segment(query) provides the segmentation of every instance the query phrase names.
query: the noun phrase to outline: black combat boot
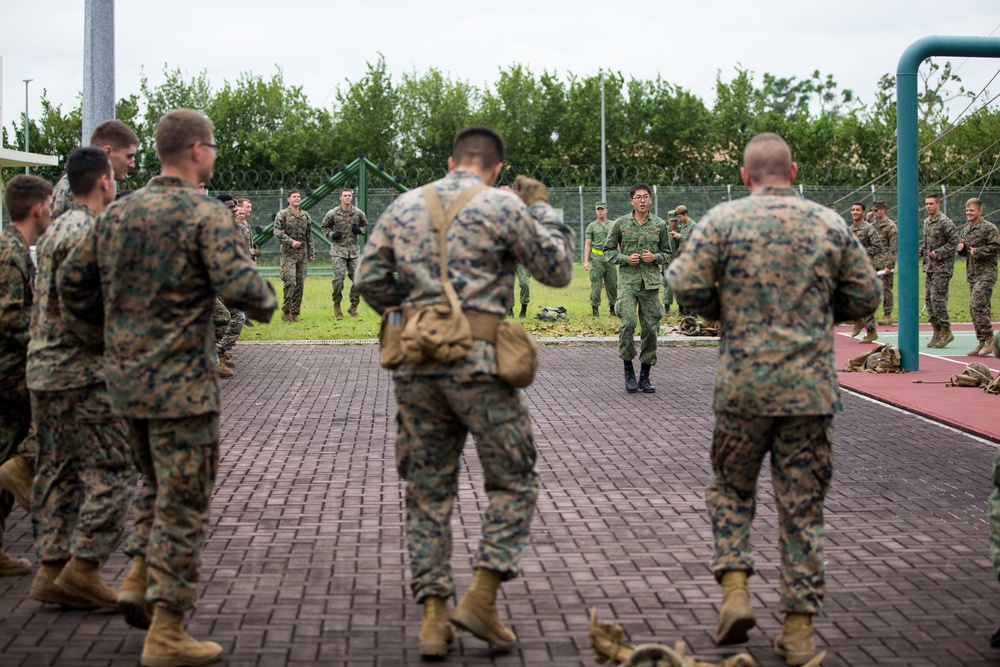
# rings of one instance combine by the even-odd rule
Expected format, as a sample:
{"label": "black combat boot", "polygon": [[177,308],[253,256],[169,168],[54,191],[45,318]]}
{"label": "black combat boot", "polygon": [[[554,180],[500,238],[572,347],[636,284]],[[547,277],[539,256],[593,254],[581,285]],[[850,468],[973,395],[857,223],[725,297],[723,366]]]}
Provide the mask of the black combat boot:
{"label": "black combat boot", "polygon": [[649,375],[651,366],[645,363],[641,363],[640,368],[639,387],[642,389],[643,393],[655,393],[655,387],[650,384]]}
{"label": "black combat boot", "polygon": [[527,311],[527,304],[522,304],[519,316],[520,319],[524,319],[526,317]]}
{"label": "black combat boot", "polygon": [[615,317],[616,315],[615,311],[614,306],[612,303],[609,307],[609,312],[610,316]]}
{"label": "black combat boot", "polygon": [[598,306],[592,306],[592,316],[594,317],[598,317],[599,315],[599,310]]}
{"label": "black combat boot", "polygon": [[632,360],[626,360],[624,363],[625,385],[628,393],[636,393],[639,388],[635,375],[634,366]]}

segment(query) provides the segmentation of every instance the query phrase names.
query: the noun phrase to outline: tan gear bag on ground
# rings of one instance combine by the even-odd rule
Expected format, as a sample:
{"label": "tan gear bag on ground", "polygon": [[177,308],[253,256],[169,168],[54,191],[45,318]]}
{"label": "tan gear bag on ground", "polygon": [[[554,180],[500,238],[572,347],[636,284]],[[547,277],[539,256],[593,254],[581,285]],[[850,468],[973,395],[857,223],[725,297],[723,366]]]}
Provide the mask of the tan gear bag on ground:
{"label": "tan gear bag on ground", "polygon": [[[849,372],[894,373],[902,373],[906,372],[901,366],[899,347],[887,344],[883,344],[860,355],[848,361],[842,371]],[[879,357],[877,361],[873,366],[869,366],[870,358],[876,355]]]}

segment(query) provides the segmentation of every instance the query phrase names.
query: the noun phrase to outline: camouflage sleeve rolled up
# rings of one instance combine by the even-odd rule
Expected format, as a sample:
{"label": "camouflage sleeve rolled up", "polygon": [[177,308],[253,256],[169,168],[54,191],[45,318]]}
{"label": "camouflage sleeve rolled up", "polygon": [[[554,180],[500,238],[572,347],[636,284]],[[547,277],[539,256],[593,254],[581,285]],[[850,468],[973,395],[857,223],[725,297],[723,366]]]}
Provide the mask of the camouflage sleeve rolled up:
{"label": "camouflage sleeve rolled up", "polygon": [[891,268],[895,266],[898,258],[898,230],[895,223],[887,218],[884,223],[880,224],[876,229],[881,233],[883,240],[883,254],[880,262],[877,268]]}
{"label": "camouflage sleeve rolled up", "polygon": [[52,198],[51,213],[51,219],[56,220],[72,207],[74,203],[74,199],[70,187],[67,174],[65,172],[54,186]]}
{"label": "camouflage sleeve rolled up", "polygon": [[26,243],[20,233],[9,225],[0,235],[0,397],[15,398],[20,401],[27,401],[27,389],[25,383],[25,369],[33,295],[34,273]]}
{"label": "camouflage sleeve rolled up", "polygon": [[841,406],[833,350],[833,325],[836,320],[857,318],[874,312],[881,300],[881,287],[869,258],[840,216],[821,205],[801,198],[793,188],[762,188],[749,197],[715,207],[695,226],[684,251],[667,270],[668,282],[681,305],[721,321],[720,361],[716,377],[715,409],[743,414],[772,415],[830,414]]}

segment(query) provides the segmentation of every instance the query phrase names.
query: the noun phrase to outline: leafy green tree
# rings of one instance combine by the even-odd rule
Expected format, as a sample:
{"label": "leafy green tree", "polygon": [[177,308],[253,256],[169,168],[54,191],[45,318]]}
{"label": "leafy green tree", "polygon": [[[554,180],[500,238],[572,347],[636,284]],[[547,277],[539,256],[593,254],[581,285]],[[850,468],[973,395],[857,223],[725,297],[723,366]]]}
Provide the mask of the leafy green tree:
{"label": "leafy green tree", "polygon": [[364,153],[372,162],[393,165],[399,153],[398,132],[398,118],[401,101],[387,69],[383,54],[379,54],[378,60],[373,64],[368,62],[366,75],[359,81],[348,84],[346,90],[341,90],[339,85],[336,94],[337,104],[333,115],[333,119],[337,140],[336,154],[341,161],[349,163],[360,153]]}
{"label": "leafy green tree", "polygon": [[399,106],[398,129],[399,152],[398,165],[423,167],[429,169],[444,169],[451,151],[453,140],[458,131],[469,125],[473,107],[477,102],[478,90],[465,81],[454,81],[434,67],[422,75],[415,72],[404,74],[398,88]]}

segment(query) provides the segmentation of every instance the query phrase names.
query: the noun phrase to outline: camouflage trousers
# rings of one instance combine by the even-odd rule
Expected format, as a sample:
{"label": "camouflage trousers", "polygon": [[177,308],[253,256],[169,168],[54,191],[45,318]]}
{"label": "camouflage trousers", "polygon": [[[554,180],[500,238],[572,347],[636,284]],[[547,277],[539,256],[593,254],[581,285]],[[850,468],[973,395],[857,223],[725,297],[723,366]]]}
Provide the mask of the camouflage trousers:
{"label": "camouflage trousers", "polygon": [[[519,288],[519,303],[523,306],[527,306],[530,301],[530,274],[524,266],[517,264],[515,276],[517,285]],[[514,295],[512,292],[511,299],[511,309],[514,305]]]}
{"label": "camouflage trousers", "polygon": [[706,499],[714,540],[711,570],[719,582],[726,571],[741,570],[753,574],[754,564],[750,544],[751,525],[755,515],[758,478],[765,455],[770,452],[773,487],[778,509],[781,558],[781,592],[779,610],[784,613],[816,614],[820,610],[825,590],[823,505],[832,477],[833,415],[759,417],[717,412],[712,445],[713,481],[707,490]]}
{"label": "camouflage trousers", "polygon": [[230,315],[230,319],[221,337],[217,339],[216,347],[220,350],[231,350],[237,341],[241,333],[246,321],[246,316],[245,312],[239,309],[234,308],[229,310]]}
{"label": "camouflage trousers", "polygon": [[981,341],[986,340],[991,342],[993,335],[991,305],[992,296],[996,280],[994,276],[970,282],[970,315],[975,328],[977,340]]}
{"label": "camouflage trousers", "polygon": [[307,258],[304,253],[298,254],[291,254],[282,249],[280,264],[280,275],[283,285],[283,297],[282,312],[287,314],[300,315],[304,286],[307,274]]}
{"label": "camouflage trousers", "polygon": [[940,272],[925,273],[925,306],[928,313],[929,321],[935,329],[950,328],[950,319],[948,309],[949,284],[953,274]]}
{"label": "camouflage trousers", "polygon": [[607,293],[608,305],[613,307],[617,299],[617,287],[618,273],[616,265],[609,263],[603,256],[591,254],[590,261],[591,266],[590,275],[591,290],[590,301],[592,308],[598,308],[601,304],[601,297],[602,287]]}
{"label": "camouflage trousers", "polygon": [[519,575],[521,555],[528,542],[540,484],[536,463],[536,453],[526,398],[521,390],[510,387],[494,376],[477,376],[475,380],[463,382],[440,376],[396,377],[395,384],[398,429],[396,445],[397,472],[407,482],[405,492],[407,539],[412,580],[410,585],[417,602],[429,596],[448,598],[454,594],[451,515],[458,489],[459,463],[467,434],[472,434],[482,467],[489,504],[482,521],[482,536],[472,566],[497,571],[505,581]]}
{"label": "camouflage trousers", "polygon": [[333,274],[332,283],[332,302],[339,305],[342,301],[342,295],[345,279],[349,277],[352,283],[349,293],[349,300],[352,305],[356,306],[360,304],[360,296],[357,288],[354,283],[354,275],[356,271],[358,262],[358,257],[341,257],[331,256]]}
{"label": "camouflage trousers", "polygon": [[885,275],[881,276],[881,280],[883,289],[883,317],[890,318],[894,307],[893,288],[895,273],[890,273]]}
{"label": "camouflage trousers", "polygon": [[108,558],[120,540],[132,502],[138,473],[135,467],[124,421],[113,415],[104,384],[71,390],[50,392],[31,392],[32,406],[38,449],[33,495],[32,524],[35,549],[41,562],[66,560],[73,556],[101,563]]}
{"label": "camouflage trousers", "polygon": [[222,298],[216,297],[213,305],[212,314],[213,325],[216,343],[218,344],[225,335],[226,330],[231,319],[231,314],[221,299]]}
{"label": "camouflage trousers", "polygon": [[659,298],[659,289],[645,290],[619,286],[620,290],[615,305],[615,313],[621,320],[619,328],[619,350],[620,358],[626,361],[634,359],[636,355],[634,336],[637,323],[641,326],[640,347],[639,357],[641,363],[655,365],[657,360],[657,339],[660,322],[664,314]]}
{"label": "camouflage trousers", "polygon": [[[25,455],[33,462],[35,458],[33,438],[29,437],[29,431],[31,424],[30,404],[23,401],[0,397],[0,465],[17,454]],[[14,496],[5,490],[0,490],[0,548],[3,544],[6,523],[15,503]]]}
{"label": "camouflage trousers", "polygon": [[994,487],[989,497],[988,510],[989,532],[989,545],[995,574],[1000,580],[1000,447],[998,447],[995,456],[992,475]]}
{"label": "camouflage trousers", "polygon": [[143,484],[135,504],[135,528],[126,541],[125,552],[131,556],[145,556],[148,570],[146,600],[150,603],[160,603],[179,613],[196,607],[196,584],[200,577],[201,561],[209,519],[211,494],[217,476],[219,455],[219,417],[216,412],[202,415],[174,419],[152,420],[127,420],[133,432],[133,451],[143,477]]}
{"label": "camouflage trousers", "polygon": [[874,314],[867,315],[869,316],[854,321],[854,324],[861,325],[865,331],[874,331],[876,327]]}

